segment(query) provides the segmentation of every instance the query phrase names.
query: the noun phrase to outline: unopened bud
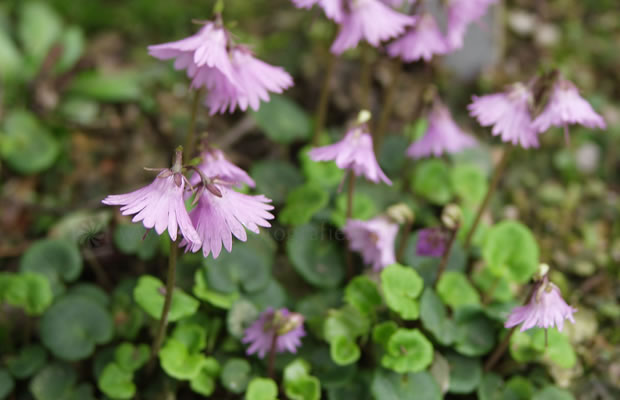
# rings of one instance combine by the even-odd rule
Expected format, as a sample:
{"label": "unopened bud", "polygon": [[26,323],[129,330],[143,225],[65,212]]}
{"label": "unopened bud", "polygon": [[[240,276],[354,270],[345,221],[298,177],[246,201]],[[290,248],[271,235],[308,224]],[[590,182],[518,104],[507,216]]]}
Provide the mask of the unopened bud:
{"label": "unopened bud", "polygon": [[372,117],[372,115],[370,111],[366,110],[361,110],[358,115],[357,122],[359,125],[364,124],[370,121]]}
{"label": "unopened bud", "polygon": [[286,320],[277,331],[278,336],[283,335],[297,328],[303,324],[304,319],[302,315],[298,313],[290,313],[286,318]]}
{"label": "unopened bud", "polygon": [[173,162],[172,171],[176,173],[180,173],[182,171],[183,165],[183,161],[182,163],[183,157],[183,148],[182,146],[178,146],[175,150],[175,154]]}
{"label": "unopened bud", "polygon": [[449,204],[444,208],[441,216],[441,220],[445,227],[451,230],[457,230],[461,224],[462,218],[462,214],[461,210],[459,206],[454,204]]}
{"label": "unopened bud", "polygon": [[214,195],[221,198],[222,196],[222,194],[220,190],[215,184],[211,183],[207,183],[205,186],[207,187],[205,188]]}
{"label": "unopened bud", "polygon": [[415,219],[415,215],[413,211],[407,204],[403,203],[399,203],[389,207],[386,211],[386,215],[392,220],[398,224],[413,223],[414,219]]}
{"label": "unopened bud", "polygon": [[536,281],[541,281],[548,274],[550,269],[549,265],[545,263],[541,263],[538,268],[538,270],[535,275],[533,279]]}

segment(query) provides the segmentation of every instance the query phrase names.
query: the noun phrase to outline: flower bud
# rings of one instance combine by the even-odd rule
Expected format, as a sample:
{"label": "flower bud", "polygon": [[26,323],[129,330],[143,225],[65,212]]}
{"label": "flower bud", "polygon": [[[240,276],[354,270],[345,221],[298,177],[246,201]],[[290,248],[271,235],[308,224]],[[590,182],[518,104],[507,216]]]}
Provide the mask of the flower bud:
{"label": "flower bud", "polygon": [[386,211],[386,215],[393,221],[398,224],[413,223],[414,219],[415,219],[415,215],[413,211],[407,204],[403,203],[399,203],[389,207]]}
{"label": "flower bud", "polygon": [[372,117],[372,115],[370,111],[366,110],[361,110],[358,115],[357,122],[359,125],[364,124],[370,121]]}
{"label": "flower bud", "polygon": [[443,210],[441,217],[442,222],[448,229],[453,230],[458,229],[461,223],[462,219],[462,214],[461,210],[459,206],[455,204],[448,204]]}
{"label": "flower bud", "polygon": [[536,281],[541,281],[548,273],[550,269],[549,265],[545,263],[541,263],[539,266],[538,270],[534,276],[533,279]]}

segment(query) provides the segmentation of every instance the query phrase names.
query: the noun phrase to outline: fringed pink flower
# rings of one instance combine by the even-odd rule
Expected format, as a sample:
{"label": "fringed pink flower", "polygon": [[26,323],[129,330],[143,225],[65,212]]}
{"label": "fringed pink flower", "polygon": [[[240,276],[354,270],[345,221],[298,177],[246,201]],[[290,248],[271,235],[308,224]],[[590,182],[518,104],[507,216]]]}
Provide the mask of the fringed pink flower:
{"label": "fringed pink flower", "polygon": [[341,22],[341,29],[331,48],[331,52],[338,55],[349,49],[355,48],[363,38],[372,46],[377,47],[381,42],[400,35],[405,31],[406,27],[415,23],[416,18],[396,12],[388,6],[384,4],[379,0],[351,0],[349,6],[346,10]]}
{"label": "fringed pink flower", "polygon": [[[221,150],[211,148],[204,151],[201,155],[202,161],[198,167],[203,172],[206,177],[220,179],[234,185],[239,185],[246,184],[250,187],[255,187],[255,182],[245,171],[229,161]],[[201,183],[201,176],[197,173],[191,177],[190,182],[193,186]]]}
{"label": "fringed pink flower", "polygon": [[387,47],[388,54],[392,57],[399,57],[406,62],[411,62],[423,59],[428,62],[435,55],[445,54],[449,49],[448,45],[433,16],[429,14],[424,14],[412,28],[410,28],[404,36],[398,39]]}
{"label": "fringed pink flower", "polygon": [[182,242],[181,246],[186,247],[186,251],[196,252],[201,249],[205,258],[211,253],[214,259],[218,257],[223,246],[229,253],[232,249],[233,235],[242,242],[247,240],[246,229],[259,234],[259,227],[271,227],[269,221],[275,217],[269,212],[274,207],[268,203],[272,201],[263,195],[248,195],[234,191],[223,183],[215,180],[207,185],[206,190],[200,190],[197,195],[198,197],[196,207],[190,212],[189,216],[201,241],[194,243]]}
{"label": "fringed pink flower", "polygon": [[563,299],[560,291],[558,287],[549,281],[545,277],[541,285],[534,294],[527,305],[514,308],[505,324],[506,329],[522,324],[520,330],[522,332],[534,327],[549,328],[556,326],[559,331],[562,331],[565,318],[574,323],[573,315],[577,310],[566,303]]}
{"label": "fringed pink flower", "polygon": [[179,229],[185,240],[193,245],[200,246],[201,238],[193,227],[184,202],[184,192],[187,182],[185,177],[181,173],[166,169],[161,171],[150,185],[130,193],[117,195],[109,195],[101,202],[107,205],[121,206],[120,210],[123,215],[134,215],[132,222],[142,221],[145,228],[150,229],[154,228],[156,232],[160,235],[167,229],[170,237],[173,241],[177,239],[177,229]]}
{"label": "fringed pink flower", "polygon": [[271,351],[275,339],[275,351],[279,353],[287,352],[296,353],[301,344],[301,338],[306,335],[303,325],[304,319],[301,314],[291,312],[285,308],[275,311],[271,308],[267,308],[250,327],[246,329],[242,342],[250,345],[245,352],[249,355],[257,353],[259,358],[264,358]]}
{"label": "fringed pink flower", "polygon": [[347,132],[344,138],[340,141],[331,145],[321,147],[310,150],[308,154],[313,161],[334,161],[339,168],[352,171],[357,176],[363,175],[369,180],[375,183],[382,181],[391,186],[391,182],[381,169],[376,159],[374,152],[372,138],[365,123],[356,126]]}
{"label": "fringed pink flower", "polygon": [[416,141],[408,148],[407,153],[411,158],[417,159],[432,156],[438,157],[445,153],[457,153],[465,149],[473,147],[477,145],[477,141],[471,136],[463,132],[453,120],[449,109],[442,104],[437,102],[433,107],[429,117],[429,123],[428,128],[423,137]]}
{"label": "fringed pink flower", "polygon": [[512,85],[506,92],[482,96],[473,96],[473,101],[468,107],[471,115],[477,118],[478,122],[483,126],[493,126],[492,133],[495,136],[500,136],[502,141],[511,143],[514,145],[520,145],[524,148],[539,147],[537,133],[532,124],[532,117],[530,111],[530,107],[533,101],[533,95],[527,87],[519,83]]}
{"label": "fringed pink flower", "polygon": [[450,0],[447,10],[448,18],[447,27],[447,41],[451,51],[461,48],[463,45],[465,35],[470,24],[481,19],[487,13],[489,6],[497,2],[499,0]]}
{"label": "fringed pink flower", "polygon": [[605,129],[606,125],[602,116],[596,113],[589,103],[581,97],[577,88],[572,82],[560,77],[556,82],[552,90],[550,98],[546,106],[540,115],[534,120],[533,125],[537,132],[542,133],[552,126],[561,127],[565,129],[566,140],[568,141],[568,125],[580,124],[591,129],[597,128],[601,129]]}
{"label": "fringed pink flower", "polygon": [[398,225],[390,220],[386,217],[380,216],[367,221],[357,220],[348,220],[343,230],[348,240],[350,249],[360,253],[365,263],[372,265],[374,270],[380,270],[396,262],[394,247],[395,239],[398,232]]}
{"label": "fringed pink flower", "polygon": [[299,8],[310,9],[315,5],[319,5],[323,10],[328,18],[338,23],[342,21],[344,14],[344,7],[343,0],[292,0],[295,6]]}

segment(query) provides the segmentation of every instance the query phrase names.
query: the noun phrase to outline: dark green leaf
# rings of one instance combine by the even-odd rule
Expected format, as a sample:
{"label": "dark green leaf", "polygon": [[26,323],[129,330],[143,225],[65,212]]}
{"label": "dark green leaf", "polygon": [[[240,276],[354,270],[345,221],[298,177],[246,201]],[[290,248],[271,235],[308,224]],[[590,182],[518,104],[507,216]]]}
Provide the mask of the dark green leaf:
{"label": "dark green leaf", "polygon": [[310,120],[303,109],[286,97],[278,95],[271,95],[270,102],[263,102],[259,110],[253,113],[258,125],[267,135],[271,139],[279,143],[288,144],[296,140],[305,139],[309,137],[312,129]]}
{"label": "dark green leaf", "polygon": [[371,389],[376,400],[441,400],[442,396],[439,387],[433,377],[426,371],[416,373],[400,374],[385,370],[380,369],[376,369],[373,377]]}
{"label": "dark green leaf", "polygon": [[329,200],[329,195],[325,190],[316,184],[312,183],[308,183],[293,190],[288,194],[285,207],[281,211],[278,217],[283,224],[287,224],[295,226],[305,224],[309,222],[315,214],[326,206]]}
{"label": "dark green leaf", "polygon": [[76,373],[69,365],[60,363],[54,363],[48,365],[36,374],[34,378],[30,381],[29,386],[30,391],[36,400],[55,400],[64,399],[70,395],[77,381],[77,377]]}
{"label": "dark green leaf", "polygon": [[294,166],[287,162],[275,160],[266,160],[255,163],[251,169],[251,175],[256,182],[256,188],[258,192],[263,194],[274,201],[274,203],[283,204],[288,193],[292,188],[297,187],[302,184],[304,180],[302,175]]}
{"label": "dark green leaf", "polygon": [[246,360],[238,358],[233,358],[228,360],[227,360],[223,367],[220,379],[224,387],[232,393],[239,394],[244,392],[248,384],[251,377],[251,366]]}
{"label": "dark green leaf", "polygon": [[33,344],[22,348],[16,358],[9,358],[7,361],[7,365],[13,376],[19,379],[29,378],[40,370],[47,362],[47,353],[43,347],[37,344]]}
{"label": "dark green leaf", "polygon": [[479,359],[466,357],[453,353],[448,353],[446,357],[450,366],[450,381],[449,392],[460,394],[470,393],[476,390],[482,378],[482,367]]}
{"label": "dark green leaf", "polygon": [[453,343],[455,336],[455,327],[453,321],[448,318],[446,308],[432,288],[426,288],[424,291],[420,301],[420,317],[425,329],[429,331],[442,345],[449,345]]}

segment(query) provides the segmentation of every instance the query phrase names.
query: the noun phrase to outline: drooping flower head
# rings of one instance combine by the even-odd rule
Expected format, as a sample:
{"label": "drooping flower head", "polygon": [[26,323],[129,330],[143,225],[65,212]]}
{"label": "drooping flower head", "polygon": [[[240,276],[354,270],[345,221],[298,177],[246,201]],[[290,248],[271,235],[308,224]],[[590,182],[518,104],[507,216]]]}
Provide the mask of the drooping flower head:
{"label": "drooping flower head", "polygon": [[170,237],[173,241],[177,239],[177,233],[179,229],[186,242],[199,246],[201,242],[201,238],[193,227],[184,202],[184,192],[187,187],[192,187],[182,173],[182,150],[177,150],[174,166],[170,169],[163,169],[150,185],[130,193],[117,195],[109,195],[101,202],[107,205],[120,205],[122,215],[134,215],[132,222],[142,221],[145,228],[150,229],[154,228],[156,232],[160,235],[167,229]]}
{"label": "drooping flower head", "polygon": [[422,59],[428,62],[435,55],[440,55],[448,52],[449,47],[445,39],[434,18],[431,14],[423,14],[414,26],[408,30],[406,34],[392,43],[387,48],[388,54],[392,57],[399,57],[406,62],[413,62]]}
{"label": "drooping flower head", "polygon": [[339,168],[352,171],[357,176],[363,175],[369,180],[375,183],[382,181],[391,186],[391,182],[381,169],[377,161],[374,153],[372,137],[368,130],[367,124],[369,117],[361,117],[370,113],[364,111],[360,113],[360,119],[357,124],[347,132],[342,140],[331,145],[315,148],[309,151],[308,155],[314,161],[334,161]]}
{"label": "drooping flower head", "polygon": [[538,147],[539,145],[537,133],[533,126],[530,108],[533,102],[533,96],[530,90],[524,85],[520,83],[515,83],[509,87],[507,91],[490,95],[480,96],[473,96],[473,101],[468,107],[471,115],[475,117],[482,126],[493,126],[492,133],[495,136],[500,136],[502,141],[522,146],[523,148]]}
{"label": "drooping flower head", "polygon": [[[255,182],[245,171],[229,161],[221,150],[213,148],[208,148],[200,154],[202,160],[198,167],[202,171],[205,176],[209,177],[218,178],[231,184],[237,186],[244,184],[246,184],[250,187],[255,187]],[[190,182],[193,186],[198,184],[202,181],[200,174],[196,173],[190,178]]]}
{"label": "drooping flower head", "polygon": [[373,47],[377,47],[381,42],[398,36],[404,32],[406,27],[415,23],[415,18],[397,12],[379,0],[346,0],[344,15],[340,22],[341,27],[339,33],[331,47],[331,52],[338,55],[349,49],[355,48],[363,38]]}
{"label": "drooping flower head", "polygon": [[374,270],[380,270],[396,262],[394,247],[395,239],[398,232],[398,225],[385,216],[380,216],[367,221],[357,220],[348,220],[343,230],[347,237],[350,248],[355,251],[360,253],[365,263],[372,265]]}
{"label": "drooping flower head", "polygon": [[568,305],[563,299],[559,288],[548,280],[546,274],[538,288],[536,289],[527,305],[514,308],[505,324],[506,329],[522,324],[520,330],[522,332],[534,327],[547,328],[555,327],[562,332],[565,318],[574,323],[573,313],[578,310]]}
{"label": "drooping flower head", "polygon": [[416,254],[420,256],[437,257],[442,257],[447,249],[449,237],[447,232],[440,228],[425,228],[417,232]]}
{"label": "drooping flower head", "polygon": [[447,10],[447,40],[450,50],[460,49],[463,45],[465,35],[470,24],[482,18],[487,13],[488,7],[499,0],[450,0]]}
{"label": "drooping flower head", "polygon": [[590,104],[580,96],[579,91],[573,83],[560,76],[557,79],[551,91],[550,98],[541,114],[534,120],[533,125],[535,130],[540,133],[544,132],[552,126],[561,127],[565,128],[566,138],[568,142],[568,125],[579,124],[592,129],[596,128],[605,129],[606,125],[602,116],[596,113]]}
{"label": "drooping flower head", "polygon": [[248,355],[257,353],[260,358],[264,358],[266,354],[270,352],[275,340],[275,350],[279,353],[285,352],[296,353],[297,348],[301,346],[301,338],[305,336],[305,331],[303,325],[304,319],[301,314],[291,312],[285,308],[276,311],[268,307],[250,327],[246,329],[242,342],[250,345],[246,351]]}
{"label": "drooping flower head", "polygon": [[445,153],[457,153],[467,148],[473,147],[477,145],[477,141],[471,136],[463,132],[453,120],[449,109],[438,100],[433,107],[429,116],[429,125],[423,137],[416,141],[408,148],[407,153],[410,157],[417,159],[432,156],[438,157]]}
{"label": "drooping flower head", "polygon": [[320,6],[323,10],[328,18],[332,20],[337,23],[339,23],[342,21],[344,14],[344,5],[343,0],[292,0],[296,7],[301,8],[309,9],[316,4]]}

